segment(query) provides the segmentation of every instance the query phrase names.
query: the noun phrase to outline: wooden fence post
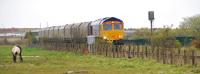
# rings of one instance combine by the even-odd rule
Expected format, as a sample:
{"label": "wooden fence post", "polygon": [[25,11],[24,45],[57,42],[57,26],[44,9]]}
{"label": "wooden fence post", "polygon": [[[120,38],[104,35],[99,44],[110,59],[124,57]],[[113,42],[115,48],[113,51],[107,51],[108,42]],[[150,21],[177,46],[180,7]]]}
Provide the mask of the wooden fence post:
{"label": "wooden fence post", "polygon": [[187,64],[186,54],[186,50],[185,49],[183,54],[184,64]]}
{"label": "wooden fence post", "polygon": [[142,52],[140,53],[143,60],[144,58],[144,46],[141,47],[142,51],[141,49]]}
{"label": "wooden fence post", "polygon": [[112,48],[113,59],[114,57],[115,59],[115,44]]}
{"label": "wooden fence post", "polygon": [[108,56],[108,45],[105,45],[106,52],[106,56]]}
{"label": "wooden fence post", "polygon": [[131,58],[131,53],[130,50],[131,52],[131,47],[132,46],[128,45],[128,58]]}
{"label": "wooden fence post", "polygon": [[195,52],[196,51],[192,50],[192,65],[195,66],[196,66],[195,61]]}
{"label": "wooden fence post", "polygon": [[145,44],[145,57],[148,58],[147,50],[147,46]]}
{"label": "wooden fence post", "polygon": [[123,57],[121,56],[122,54],[122,46],[120,46],[119,49],[119,57]]}
{"label": "wooden fence post", "polygon": [[162,49],[162,54],[163,64],[165,64],[165,49]]}
{"label": "wooden fence post", "polygon": [[136,56],[135,55],[135,51],[133,50],[135,50],[135,46],[133,46],[132,53],[132,57]]}
{"label": "wooden fence post", "polygon": [[125,53],[124,48],[122,48],[123,56],[124,57],[125,57]]}
{"label": "wooden fence post", "polygon": [[157,58],[158,63],[160,59],[159,54],[160,51],[159,50],[161,49],[157,49],[156,53],[157,51],[157,56],[156,54]]}
{"label": "wooden fence post", "polygon": [[170,50],[170,64],[173,64],[173,54],[172,51],[174,50]]}
{"label": "wooden fence post", "polygon": [[101,46],[102,48],[101,54],[104,55],[104,52],[105,48],[104,50],[105,45],[104,44]]}
{"label": "wooden fence post", "polygon": [[117,45],[116,48],[117,57],[119,57],[119,45]]}
{"label": "wooden fence post", "polygon": [[139,45],[137,45],[137,51],[136,54],[137,52],[137,57],[139,57]]}

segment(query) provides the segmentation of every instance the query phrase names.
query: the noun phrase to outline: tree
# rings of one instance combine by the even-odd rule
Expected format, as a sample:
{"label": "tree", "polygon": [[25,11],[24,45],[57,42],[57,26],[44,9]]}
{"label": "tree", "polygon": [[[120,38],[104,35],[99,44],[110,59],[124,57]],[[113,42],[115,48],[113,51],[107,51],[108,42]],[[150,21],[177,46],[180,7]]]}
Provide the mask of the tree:
{"label": "tree", "polygon": [[194,37],[195,37],[195,41],[194,39],[192,44],[194,44],[192,45],[198,48],[200,48],[200,14],[198,15],[197,15],[190,17],[184,18],[184,20],[185,21],[181,22],[180,28],[182,31],[182,33],[188,36],[189,35],[190,37],[190,35]]}
{"label": "tree", "polygon": [[200,15],[195,15],[195,16],[184,18],[184,21],[180,23],[182,24],[179,26],[182,31],[182,33],[188,36],[189,35],[191,35],[198,39],[200,39]]}

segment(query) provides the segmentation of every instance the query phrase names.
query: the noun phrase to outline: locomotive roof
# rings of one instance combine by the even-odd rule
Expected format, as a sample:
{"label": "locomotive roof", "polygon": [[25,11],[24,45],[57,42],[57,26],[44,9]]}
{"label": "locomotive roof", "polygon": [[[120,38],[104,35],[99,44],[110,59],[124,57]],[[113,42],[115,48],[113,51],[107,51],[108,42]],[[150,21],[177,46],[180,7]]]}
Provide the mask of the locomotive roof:
{"label": "locomotive roof", "polygon": [[104,17],[106,18],[102,18],[95,21],[93,21],[91,25],[96,25],[101,24],[105,22],[112,21],[116,21],[123,22],[123,21],[117,18],[113,17]]}
{"label": "locomotive roof", "polygon": [[102,23],[105,22],[112,21],[116,21],[123,22],[123,21],[117,18],[113,17],[106,17],[108,18],[104,18],[102,21]]}

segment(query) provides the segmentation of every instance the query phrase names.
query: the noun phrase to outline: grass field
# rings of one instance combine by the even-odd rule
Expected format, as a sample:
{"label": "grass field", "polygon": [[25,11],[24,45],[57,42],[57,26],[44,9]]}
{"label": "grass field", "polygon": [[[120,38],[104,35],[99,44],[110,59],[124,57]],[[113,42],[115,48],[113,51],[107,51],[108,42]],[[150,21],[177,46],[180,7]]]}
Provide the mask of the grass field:
{"label": "grass field", "polygon": [[200,68],[196,67],[188,66],[180,66],[161,64],[154,62],[156,61],[150,60],[144,60],[137,58],[130,59],[122,58],[112,58],[100,56],[89,55],[85,55],[77,54],[61,51],[53,51],[36,48],[24,48],[23,53],[24,59],[23,57],[24,61],[23,63],[14,63],[12,62],[11,51],[12,46],[0,46],[0,74],[67,74],[67,72],[74,72],[71,74],[193,74],[197,73],[196,74],[200,73]]}

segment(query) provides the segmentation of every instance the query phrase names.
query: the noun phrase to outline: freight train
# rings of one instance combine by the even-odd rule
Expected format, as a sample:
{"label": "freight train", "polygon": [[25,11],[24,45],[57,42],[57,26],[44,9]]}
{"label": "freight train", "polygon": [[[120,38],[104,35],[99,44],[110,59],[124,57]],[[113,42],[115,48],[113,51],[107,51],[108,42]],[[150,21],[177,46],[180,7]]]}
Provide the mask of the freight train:
{"label": "freight train", "polygon": [[123,39],[124,35],[124,25],[123,21],[117,18],[113,17],[107,17],[105,18],[99,19],[94,21],[86,22],[77,23],[62,25],[64,26],[54,26],[41,29],[41,31],[39,31],[39,40],[42,42],[57,42],[74,43],[87,43],[87,37],[89,36],[93,36],[99,40],[103,40],[106,41],[111,42]]}

